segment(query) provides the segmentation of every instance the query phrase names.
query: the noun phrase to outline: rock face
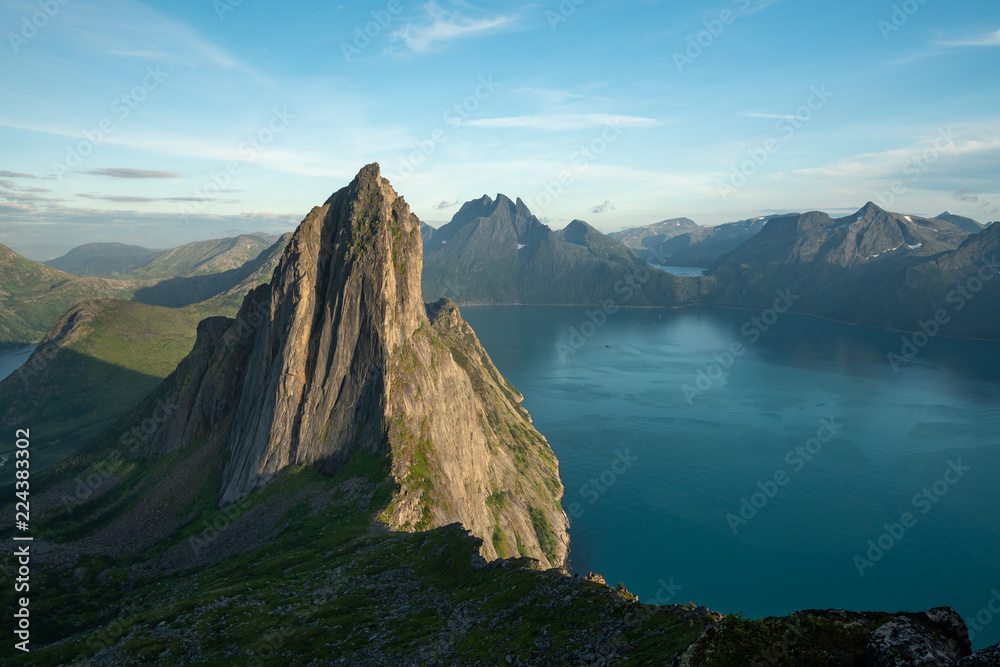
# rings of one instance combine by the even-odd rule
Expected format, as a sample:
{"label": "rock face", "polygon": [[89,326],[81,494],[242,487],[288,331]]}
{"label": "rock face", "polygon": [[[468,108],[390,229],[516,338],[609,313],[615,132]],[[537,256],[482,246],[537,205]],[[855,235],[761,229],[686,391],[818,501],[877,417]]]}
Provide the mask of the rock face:
{"label": "rock face", "polygon": [[553,567],[564,562],[568,548],[567,520],[558,502],[563,492],[556,459],[544,438],[533,428],[516,389],[503,379],[453,303],[444,299],[430,306],[422,302],[420,288],[422,249],[420,223],[374,165],[369,165],[348,185],[306,216],[285,250],[270,283],[250,292],[235,320],[214,317],[200,328],[198,345],[160,391],[175,397],[178,406],[173,419],[144,448],[156,456],[206,440],[224,443],[227,452],[219,504],[232,504],[261,487],[288,465],[308,465],[333,474],[358,452],[389,458],[397,490],[381,516],[392,528],[423,529],[459,522],[484,540],[484,557],[527,555]]}
{"label": "rock face", "polygon": [[906,667],[918,665],[922,667],[952,667],[961,657],[970,655],[970,648],[967,629],[959,616],[950,608],[936,608],[923,613],[926,619],[923,623],[906,616],[900,616],[883,625],[873,632],[867,648],[868,666],[873,667]]}
{"label": "rock face", "polygon": [[937,607],[924,612],[899,612],[892,614],[880,612],[856,612],[833,609],[800,611],[785,617],[770,617],[758,620],[729,617],[707,627],[696,641],[675,658],[673,667],[691,667],[768,664],[783,667],[798,667],[802,665],[864,665],[868,667],[951,667],[997,663],[967,662],[972,659],[990,659],[992,648],[970,656],[971,646],[967,628],[959,615],[949,607]]}

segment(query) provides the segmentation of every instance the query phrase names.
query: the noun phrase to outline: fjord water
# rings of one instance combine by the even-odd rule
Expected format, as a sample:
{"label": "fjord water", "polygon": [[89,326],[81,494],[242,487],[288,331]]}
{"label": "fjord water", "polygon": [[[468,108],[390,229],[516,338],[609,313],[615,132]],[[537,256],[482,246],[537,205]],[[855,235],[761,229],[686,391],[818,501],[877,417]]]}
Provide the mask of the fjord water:
{"label": "fjord water", "polygon": [[[810,608],[900,611],[951,605],[968,621],[977,649],[1000,639],[1000,587],[1000,344],[935,337],[897,373],[886,356],[900,351],[902,334],[786,314],[765,331],[751,322],[755,312],[713,309],[624,309],[608,316],[602,327],[586,325],[595,309],[564,307],[463,307],[463,312],[501,372],[524,393],[525,405],[559,457],[566,492],[563,503],[571,521],[571,570],[601,572],[612,586],[621,581],[644,602],[694,603],[758,618]],[[720,379],[699,381],[699,372],[717,376],[734,341],[745,346]]]}
{"label": "fjord water", "polygon": [[27,361],[31,354],[38,345],[31,345],[6,352],[0,354],[0,382],[9,376]]}

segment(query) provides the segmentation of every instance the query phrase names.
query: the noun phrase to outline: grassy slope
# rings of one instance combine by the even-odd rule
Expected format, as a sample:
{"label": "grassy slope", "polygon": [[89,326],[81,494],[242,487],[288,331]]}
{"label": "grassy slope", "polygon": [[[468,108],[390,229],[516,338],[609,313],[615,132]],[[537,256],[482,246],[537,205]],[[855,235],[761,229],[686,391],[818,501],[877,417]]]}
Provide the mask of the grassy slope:
{"label": "grassy slope", "polygon": [[[86,301],[72,310],[84,319],[61,344],[53,347],[43,345],[36,356],[0,385],[0,415],[6,428],[31,428],[37,453],[35,469],[51,465],[93,439],[156,387],[192,348],[199,315],[188,310],[176,310],[117,300]],[[57,331],[66,319],[61,318],[57,325]]]}
{"label": "grassy slope", "polygon": [[237,268],[255,258],[269,247],[267,240],[255,235],[242,235],[236,237],[195,242],[169,250],[158,256],[148,264],[123,276],[128,278],[143,279],[186,277],[215,274]]}
{"label": "grassy slope", "polygon": [[[219,475],[211,475],[203,491],[184,504],[187,523],[138,558],[83,557],[61,573],[45,567],[33,569],[33,617],[39,618],[31,655],[4,659],[5,664],[59,665],[81,658],[108,665],[235,664],[290,665],[341,657],[350,665],[442,662],[446,664],[495,664],[508,655],[529,664],[580,665],[583,654],[605,655],[613,665],[627,651],[631,664],[659,664],[689,644],[704,627],[704,613],[677,606],[657,611],[639,604],[626,592],[560,574],[533,570],[527,559],[489,567],[475,556],[478,542],[453,526],[421,533],[393,533],[380,526],[375,517],[391,495],[386,461],[359,454],[334,478],[325,478],[308,469],[289,469],[240,507],[216,509]],[[249,525],[264,533],[277,526],[277,534],[264,544],[191,569],[163,572],[147,565],[165,555],[191,549],[192,537],[204,548],[247,534]],[[38,525],[36,535],[57,537],[99,529],[103,510],[121,498],[108,493],[66,516]],[[164,477],[176,458],[155,465],[135,466],[125,486],[137,486]],[[61,470],[61,478],[85,474],[86,467]],[[12,604],[12,592],[5,587],[2,604]],[[0,651],[8,657],[13,651],[8,641]]]}
{"label": "grassy slope", "polygon": [[135,281],[120,281],[95,278],[78,278],[18,255],[5,246],[0,246],[0,351],[15,348],[41,340],[54,321],[70,308],[82,300],[107,297],[130,298],[143,283]]}

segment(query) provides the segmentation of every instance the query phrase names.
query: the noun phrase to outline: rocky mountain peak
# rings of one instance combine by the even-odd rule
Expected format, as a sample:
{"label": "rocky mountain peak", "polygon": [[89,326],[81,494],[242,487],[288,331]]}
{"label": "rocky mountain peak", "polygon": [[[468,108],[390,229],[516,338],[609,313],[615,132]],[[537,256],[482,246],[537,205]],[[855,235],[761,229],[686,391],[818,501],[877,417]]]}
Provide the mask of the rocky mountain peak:
{"label": "rocky mountain peak", "polygon": [[458,522],[484,540],[482,551],[485,557],[526,555],[552,566],[563,563],[568,549],[567,520],[558,502],[562,494],[556,458],[520,403],[521,395],[499,373],[452,301],[441,301],[428,307],[421,299],[422,241],[419,221],[374,164],[364,167],[353,181],[307,215],[287,245],[269,284],[250,292],[235,320],[220,318],[199,330],[199,343],[160,390],[179,406],[145,449],[150,456],[201,445],[223,451],[220,505],[236,503],[292,465],[305,465],[333,475],[354,456],[368,455],[387,462],[391,470],[392,498],[379,517],[392,528],[420,530]]}

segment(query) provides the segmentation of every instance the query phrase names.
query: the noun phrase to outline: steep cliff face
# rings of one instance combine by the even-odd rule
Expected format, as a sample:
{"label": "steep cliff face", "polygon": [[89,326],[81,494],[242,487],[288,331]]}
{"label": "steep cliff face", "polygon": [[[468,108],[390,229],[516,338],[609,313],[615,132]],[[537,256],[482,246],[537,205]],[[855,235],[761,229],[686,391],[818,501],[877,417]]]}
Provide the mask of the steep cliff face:
{"label": "steep cliff face", "polygon": [[459,522],[484,540],[484,557],[529,555],[548,565],[562,564],[568,551],[567,520],[559,504],[562,491],[556,459],[520,404],[521,395],[502,378],[452,302],[424,305],[420,291],[422,248],[420,222],[371,164],[348,186],[309,213],[289,243],[270,283],[249,294],[235,320],[215,319],[203,327],[193,353],[162,388],[177,403],[176,418],[143,446],[146,453],[161,454],[205,440],[228,443],[219,503],[230,505],[262,486],[288,465],[309,465],[334,474],[358,451],[390,457],[396,492],[380,517],[394,529],[423,529]]}

